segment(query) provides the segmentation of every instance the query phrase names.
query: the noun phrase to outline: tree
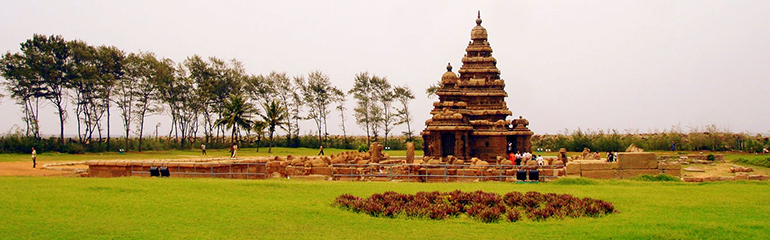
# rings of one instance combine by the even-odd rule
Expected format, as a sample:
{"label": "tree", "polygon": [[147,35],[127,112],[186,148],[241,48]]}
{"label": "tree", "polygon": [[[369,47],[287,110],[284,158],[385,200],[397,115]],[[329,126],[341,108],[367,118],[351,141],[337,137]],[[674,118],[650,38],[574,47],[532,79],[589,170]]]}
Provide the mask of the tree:
{"label": "tree", "polygon": [[343,148],[345,148],[349,147],[349,142],[346,135],[345,116],[345,112],[347,109],[345,106],[346,101],[346,97],[344,92],[339,90],[340,89],[335,89],[335,92],[332,94],[334,102],[338,104],[335,108],[339,111],[340,115],[341,122],[340,126],[343,133]]}
{"label": "tree", "polygon": [[264,104],[265,114],[259,114],[267,126],[270,141],[268,153],[271,153],[271,151],[274,141],[273,142],[274,133],[277,127],[285,130],[284,127],[288,118],[286,109],[278,102],[276,100]]}
{"label": "tree", "polygon": [[[377,114],[375,120],[375,129],[380,126],[382,126],[384,133],[384,143],[387,148],[388,144],[388,137],[391,130],[396,119],[393,116],[392,111],[393,94],[391,90],[391,86],[386,77],[373,77],[371,81],[373,92],[373,99],[383,105],[381,109],[382,114]],[[378,131],[374,131],[376,137]]]}
{"label": "tree", "polygon": [[296,132],[295,138],[298,142],[299,125],[291,122],[290,120],[293,119],[298,118],[299,112],[296,105],[302,103],[295,100],[297,86],[292,83],[291,79],[287,76],[285,72],[281,73],[273,71],[268,77],[273,84],[273,91],[282,104],[283,103],[288,115],[288,121],[286,122],[287,142],[287,146],[292,146],[292,135]]}
{"label": "tree", "polygon": [[261,141],[264,136],[266,127],[267,127],[267,123],[265,121],[257,120],[258,121],[254,121],[254,123],[252,127],[252,129],[255,133],[257,137],[257,141],[256,150],[258,153]]}
{"label": "tree", "polygon": [[106,142],[108,151],[110,148],[110,133],[111,101],[114,90],[115,92],[116,84],[124,77],[124,65],[125,53],[116,47],[112,46],[104,46],[104,45],[97,48],[97,56],[100,72],[100,77],[102,80],[102,91],[101,100],[106,108],[107,120],[106,118],[107,128],[106,126],[107,136]]}
{"label": "tree", "polygon": [[125,73],[124,77],[117,79],[115,86],[115,92],[116,98],[113,100],[118,108],[121,112],[121,119],[124,127],[125,135],[125,150],[130,150],[130,144],[129,137],[132,123],[136,121],[136,117],[134,108],[140,93],[138,91],[139,80],[144,77],[142,60],[139,55],[132,53],[124,59],[124,67]]}
{"label": "tree", "polygon": [[168,78],[164,74],[171,71],[161,69],[164,67],[157,59],[153,53],[148,52],[144,52],[139,54],[130,54],[129,57],[133,59],[128,63],[136,65],[130,67],[129,75],[135,82],[133,83],[135,98],[135,103],[133,107],[136,123],[138,130],[138,151],[142,151],[142,146],[144,123],[147,115],[156,113],[162,111],[154,104],[158,99],[158,90],[156,81],[161,78]]}
{"label": "tree", "polygon": [[[333,100],[332,94],[341,91],[332,85],[328,76],[320,71],[313,71],[308,74],[307,82],[301,81],[300,88],[305,101],[310,107],[307,118],[315,121],[317,127],[319,144],[323,144],[324,140],[323,136],[328,136],[327,117],[329,112],[328,108]],[[322,136],[322,130],[324,134]]]}
{"label": "tree", "polygon": [[407,141],[412,141],[413,135],[414,135],[410,125],[411,121],[411,117],[408,106],[408,101],[415,99],[414,95],[409,87],[405,85],[406,86],[398,86],[393,89],[393,94],[395,99],[401,104],[402,108],[397,109],[398,122],[395,124],[399,125],[402,124],[406,124],[408,130],[402,133],[407,137]]}
{"label": "tree", "polygon": [[34,72],[27,64],[26,56],[18,53],[12,54],[7,52],[0,60],[0,75],[7,80],[2,83],[10,94],[10,97],[16,100],[16,104],[23,106],[23,115],[22,119],[26,125],[26,136],[31,136],[39,140],[40,137],[38,120],[40,100],[44,96],[41,80],[36,77]]}
{"label": "tree", "polygon": [[236,143],[236,136],[239,136],[240,129],[246,130],[251,129],[253,122],[253,115],[258,111],[239,94],[234,94],[230,96],[229,100],[225,101],[224,108],[220,114],[221,118],[214,123],[219,126],[224,126],[231,129],[231,142]]}
{"label": "tree", "polygon": [[356,106],[354,109],[354,115],[359,126],[363,127],[367,135],[367,145],[371,143],[372,135],[376,139],[378,135],[378,124],[380,121],[382,110],[378,104],[375,95],[375,87],[373,83],[380,81],[378,76],[374,75],[370,76],[368,72],[362,72],[355,75],[354,86],[347,94],[353,94],[353,96],[356,100]]}
{"label": "tree", "polygon": [[55,35],[48,37],[38,34],[34,34],[33,38],[21,44],[21,49],[25,57],[26,66],[33,70],[34,76],[41,84],[39,93],[56,107],[56,113],[58,114],[60,123],[60,142],[64,145],[64,134],[65,122],[67,118],[65,90],[69,87],[69,77],[71,65],[69,56],[70,52],[65,41],[61,36]]}
{"label": "tree", "polygon": [[442,83],[441,80],[438,80],[438,82],[434,84],[429,86],[425,91],[428,97],[431,97],[436,96],[436,92],[442,87]]}
{"label": "tree", "polygon": [[204,126],[203,127],[205,138],[204,142],[209,143],[210,139],[213,135],[215,118],[214,114],[219,111],[221,105],[217,97],[214,78],[215,72],[204,59],[197,55],[190,56],[183,63],[188,72],[187,78],[191,80],[197,86],[196,91],[196,99],[200,101],[200,110],[203,117]]}
{"label": "tree", "polygon": [[[75,96],[71,99],[75,105],[75,115],[77,120],[78,136],[79,141],[84,144],[89,144],[93,133],[97,128],[103,115],[105,107],[99,99],[98,88],[103,85],[100,81],[95,48],[80,40],[75,40],[67,42],[70,53],[70,60],[71,68],[68,80]],[[85,127],[84,131],[81,126]]]}

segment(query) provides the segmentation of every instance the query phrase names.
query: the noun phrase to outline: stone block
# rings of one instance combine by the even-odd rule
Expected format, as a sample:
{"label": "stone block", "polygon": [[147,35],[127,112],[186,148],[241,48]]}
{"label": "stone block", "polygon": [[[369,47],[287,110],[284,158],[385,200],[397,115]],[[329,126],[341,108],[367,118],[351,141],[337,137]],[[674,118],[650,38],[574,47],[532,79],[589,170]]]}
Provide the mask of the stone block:
{"label": "stone block", "polygon": [[478,176],[480,175],[480,171],[475,169],[458,169],[457,171],[457,175],[464,176]]}
{"label": "stone block", "polygon": [[332,168],[330,167],[313,167],[312,170],[312,174],[320,175],[331,176],[332,174]]}
{"label": "stone block", "polygon": [[716,176],[709,176],[707,177],[703,177],[704,182],[714,182],[719,180],[720,179]]}
{"label": "stone block", "polygon": [[610,179],[614,178],[615,174],[615,170],[594,170],[590,171],[583,171],[581,172],[581,176],[586,178],[603,179]]}
{"label": "stone block", "polygon": [[406,163],[414,163],[414,143],[412,142],[407,142],[406,145]]}
{"label": "stone block", "polygon": [[681,164],[680,164],[677,162],[660,162],[658,165],[658,169],[671,170],[677,170],[681,169]]}
{"label": "stone block", "polygon": [[703,178],[697,177],[684,177],[683,180],[685,182],[703,182]]}
{"label": "stone block", "polygon": [[566,174],[569,175],[580,175],[581,173],[581,166],[580,164],[572,163],[567,163],[566,167]]}
{"label": "stone block", "polygon": [[733,176],[720,176],[719,178],[718,176],[718,181],[735,181],[735,177]]}
{"label": "stone block", "polygon": [[618,164],[620,169],[658,169],[658,161],[655,153],[645,152],[622,152],[618,154]]}
{"label": "stone block", "polygon": [[592,163],[586,162],[582,162],[580,167],[581,171],[603,170],[611,170],[618,169],[618,163],[616,162],[590,162]]}
{"label": "stone block", "polygon": [[743,180],[748,180],[747,174],[745,173],[739,172],[741,173],[736,173],[735,175],[735,179],[736,181]]}

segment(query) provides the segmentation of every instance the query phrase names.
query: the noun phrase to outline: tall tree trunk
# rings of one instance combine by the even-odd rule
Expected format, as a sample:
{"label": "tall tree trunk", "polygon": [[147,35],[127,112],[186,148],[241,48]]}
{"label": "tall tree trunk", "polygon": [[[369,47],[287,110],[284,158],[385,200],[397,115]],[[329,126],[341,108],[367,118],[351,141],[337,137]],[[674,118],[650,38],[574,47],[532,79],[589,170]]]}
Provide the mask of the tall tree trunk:
{"label": "tall tree trunk", "polygon": [[109,153],[110,149],[110,110],[110,106],[109,95],[106,97],[108,98],[107,103],[107,135],[106,142],[107,150]]}

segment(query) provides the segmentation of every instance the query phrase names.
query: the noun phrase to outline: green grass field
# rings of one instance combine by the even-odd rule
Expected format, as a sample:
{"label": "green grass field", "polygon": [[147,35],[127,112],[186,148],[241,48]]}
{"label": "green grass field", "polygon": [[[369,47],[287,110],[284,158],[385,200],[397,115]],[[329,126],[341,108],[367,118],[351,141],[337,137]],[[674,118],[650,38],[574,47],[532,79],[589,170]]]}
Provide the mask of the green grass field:
{"label": "green grass field", "polygon": [[[250,239],[449,239],[602,239],[613,238],[636,239],[770,239],[770,184],[766,182],[726,182],[695,184],[676,182],[592,181],[592,185],[566,185],[556,182],[535,184],[489,183],[438,183],[340,182],[275,179],[265,180],[108,178],[0,177],[0,239],[113,239],[117,238]],[[335,197],[344,193],[363,196],[390,190],[403,193],[414,193],[418,191],[451,191],[456,189],[467,191],[481,190],[502,193],[513,191],[532,191],[564,193],[610,201],[622,212],[602,217],[509,223],[504,221],[489,224],[466,218],[457,218],[444,221],[396,218],[376,218],[339,209],[330,205]]]}
{"label": "green grass field", "polygon": [[[115,160],[119,159],[124,160],[161,159],[200,158],[230,157],[228,149],[211,149],[207,151],[207,156],[201,156],[201,150],[195,150],[180,150],[158,151],[132,152],[121,154],[114,152],[99,153],[69,154],[50,152],[38,154],[38,161],[73,161],[96,160]],[[292,148],[276,147],[272,149],[272,153],[268,153],[268,148],[260,148],[258,153],[255,148],[247,148],[238,150],[237,154],[241,157],[258,156],[286,156],[288,153],[296,156],[316,156],[319,150],[307,148]],[[0,162],[9,162],[30,161],[30,154],[0,154]],[[325,148],[324,151],[325,155],[335,154],[346,151],[355,151],[346,149]],[[386,152],[392,156],[406,156],[406,150],[390,150]],[[421,156],[423,151],[416,151],[415,154]]]}

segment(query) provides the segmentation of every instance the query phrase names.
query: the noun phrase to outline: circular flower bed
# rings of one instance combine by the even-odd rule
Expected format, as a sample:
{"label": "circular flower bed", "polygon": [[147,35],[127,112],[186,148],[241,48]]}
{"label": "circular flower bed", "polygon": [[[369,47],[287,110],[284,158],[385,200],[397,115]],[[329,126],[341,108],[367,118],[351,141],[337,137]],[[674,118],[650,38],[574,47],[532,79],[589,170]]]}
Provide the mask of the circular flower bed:
{"label": "circular flower bed", "polygon": [[374,194],[367,198],[362,198],[348,194],[339,195],[334,201],[333,205],[356,212],[363,212],[376,217],[388,217],[393,218],[399,216],[414,218],[447,219],[465,214],[471,218],[486,222],[496,222],[502,219],[512,222],[520,221],[523,215],[534,221],[543,221],[549,218],[582,217],[582,216],[595,217],[617,212],[612,203],[601,200],[588,198],[578,198],[568,194],[542,193],[531,191],[523,194],[519,192],[511,192],[502,196],[498,194],[480,191],[466,192],[456,190],[452,192],[419,192],[413,195],[407,194],[402,194],[390,191],[379,194]]}

